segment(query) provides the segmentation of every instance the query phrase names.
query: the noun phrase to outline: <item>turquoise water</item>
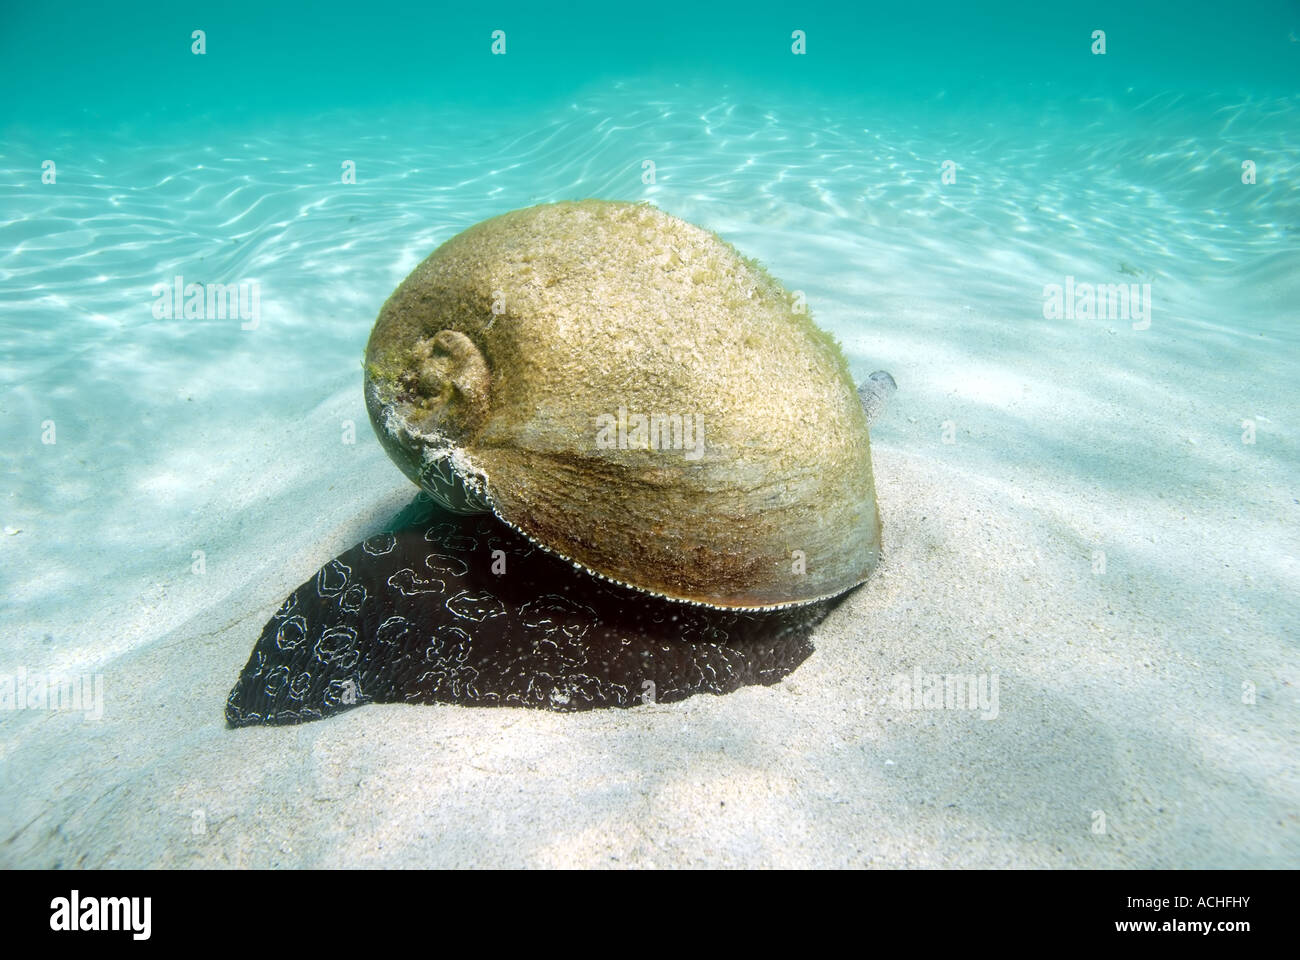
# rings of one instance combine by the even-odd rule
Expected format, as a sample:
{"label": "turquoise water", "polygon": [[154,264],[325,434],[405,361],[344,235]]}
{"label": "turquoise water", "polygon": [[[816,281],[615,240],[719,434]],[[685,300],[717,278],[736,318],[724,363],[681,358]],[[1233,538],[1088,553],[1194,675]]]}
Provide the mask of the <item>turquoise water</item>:
{"label": "turquoise water", "polygon": [[[4,486],[0,510],[0,670],[103,671],[180,629],[196,645],[240,616],[264,619],[287,589],[402,503],[409,491],[372,439],[361,399],[359,357],[379,306],[403,277],[439,244],[478,220],[525,205],[585,197],[647,201],[720,234],[806,296],[818,322],[841,340],[857,377],[884,367],[899,380],[898,412],[872,438],[879,450],[947,462],[1013,496],[1102,503],[1085,524],[1065,507],[1047,523],[1113,539],[1169,586],[1153,615],[1163,634],[1222,635],[1191,623],[1185,598],[1244,588],[1261,601],[1231,614],[1255,660],[1289,677],[1296,623],[1300,243],[1300,4],[1125,3],[1066,8],[1044,3],[884,5],[497,5],[488,13],[320,2],[301,10],[249,4],[4,5],[0,19],[0,441]],[[1045,287],[1149,283],[1149,329],[1127,316],[1045,316]],[[158,287],[185,283],[256,285],[259,316],[157,316]],[[950,420],[968,441],[954,454],[944,437]],[[505,55],[492,54],[493,30],[505,30]],[[190,52],[196,29],[205,30],[206,53]],[[1094,30],[1105,30],[1106,53],[1092,53]],[[805,32],[806,54],[792,53],[794,30]],[[1244,420],[1262,439],[1243,444]]]}

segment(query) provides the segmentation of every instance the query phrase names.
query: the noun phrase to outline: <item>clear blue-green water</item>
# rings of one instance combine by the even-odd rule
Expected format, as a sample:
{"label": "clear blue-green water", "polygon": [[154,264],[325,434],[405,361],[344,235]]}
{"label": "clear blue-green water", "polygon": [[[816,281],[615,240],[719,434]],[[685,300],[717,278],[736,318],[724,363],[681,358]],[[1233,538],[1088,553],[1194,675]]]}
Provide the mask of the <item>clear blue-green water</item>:
{"label": "clear blue-green water", "polygon": [[[1167,588],[1154,615],[1162,635],[1196,634],[1227,657],[1221,624],[1192,626],[1180,597],[1234,589],[1205,559],[1227,553],[1259,603],[1233,614],[1272,679],[1295,672],[1300,279],[1300,3],[1047,4],[504,4],[472,13],[444,4],[316,3],[301,8],[263,4],[4,4],[0,12],[0,518],[0,670],[104,670],[177,630],[218,631],[239,611],[257,621],[324,556],[401,503],[405,487],[368,434],[358,358],[384,298],[436,246],[472,223],[521,206],[584,197],[647,202],[716,231],[806,296],[818,322],[841,339],[856,375],[890,368],[900,382],[899,411],[874,437],[881,451],[953,463],[941,425],[955,419],[967,432],[959,466],[991,483],[1061,498],[1096,497],[1099,537],[1123,540]],[[1122,317],[1044,316],[1044,287],[1068,282],[1150,284],[1150,329]],[[236,317],[156,317],[156,287],[184,282],[258,285],[261,317],[251,330]],[[357,425],[357,443],[339,444],[342,422]],[[1151,506],[1167,497],[1179,504],[1154,521]],[[492,53],[494,30],[505,31],[505,55]],[[204,30],[205,53],[192,52],[192,31]],[[1261,440],[1242,445],[1246,419]]]}

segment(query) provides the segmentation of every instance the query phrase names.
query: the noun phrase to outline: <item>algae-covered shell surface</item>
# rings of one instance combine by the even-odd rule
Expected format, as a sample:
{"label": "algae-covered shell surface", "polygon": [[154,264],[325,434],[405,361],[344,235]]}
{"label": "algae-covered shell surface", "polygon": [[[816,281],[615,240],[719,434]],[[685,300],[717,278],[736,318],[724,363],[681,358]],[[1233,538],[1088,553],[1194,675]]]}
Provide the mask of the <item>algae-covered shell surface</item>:
{"label": "algae-covered shell surface", "polygon": [[714,234],[646,205],[584,200],[520,209],[475,225],[447,241],[414,270],[383,305],[364,358],[369,415],[386,450],[406,474],[446,506],[466,511],[486,508],[539,544],[600,576],[661,596],[722,607],[766,608],[832,597],[864,581],[879,557],[880,536],[866,419],[845,361],[834,339],[814,325],[800,299]]}

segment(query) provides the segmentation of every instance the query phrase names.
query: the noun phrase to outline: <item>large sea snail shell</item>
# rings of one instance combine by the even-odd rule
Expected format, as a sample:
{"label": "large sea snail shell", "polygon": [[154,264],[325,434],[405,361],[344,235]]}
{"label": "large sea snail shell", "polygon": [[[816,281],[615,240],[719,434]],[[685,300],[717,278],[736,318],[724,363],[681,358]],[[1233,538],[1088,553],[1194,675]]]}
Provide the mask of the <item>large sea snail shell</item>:
{"label": "large sea snail shell", "polygon": [[484,221],[451,238],[416,268],[384,303],[364,357],[368,413],[385,449],[406,474],[451,510],[489,510],[536,542],[598,575],[654,594],[718,607],[769,608],[833,597],[866,580],[880,553],[880,534],[866,416],[837,343],[813,324],[801,302],[763,269],[712,233],[645,205],[588,200],[530,207]]}

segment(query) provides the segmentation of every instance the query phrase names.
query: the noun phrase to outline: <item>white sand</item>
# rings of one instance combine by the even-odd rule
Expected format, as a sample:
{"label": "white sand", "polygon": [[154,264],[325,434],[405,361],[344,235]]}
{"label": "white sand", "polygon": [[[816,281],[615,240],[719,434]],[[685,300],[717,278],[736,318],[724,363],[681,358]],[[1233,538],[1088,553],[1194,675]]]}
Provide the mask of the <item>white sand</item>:
{"label": "white sand", "polygon": [[[966,469],[932,453],[904,452],[900,439],[919,430],[895,425],[876,447],[889,554],[875,578],[825,621],[811,659],[780,685],[666,705],[569,715],[523,710],[369,705],[332,719],[290,728],[226,730],[222,702],[265,617],[303,575],[353,541],[366,524],[352,522],[282,565],[280,572],[202,605],[158,642],[107,668],[108,708],[100,721],[50,713],[7,718],[3,863],[37,866],[738,865],[1001,866],[1282,866],[1296,863],[1295,664],[1272,617],[1283,597],[1215,503],[1155,502],[1116,518],[1106,491],[1045,492]],[[998,674],[999,714],[989,721],[970,711],[902,710],[890,702],[894,675],[926,672]],[[1108,550],[1107,573],[1093,575],[1090,551],[1101,542]],[[1241,704],[1241,681],[1259,685],[1256,705]],[[1105,813],[1106,834],[1092,832],[1096,809]],[[1187,571],[1171,571],[1167,558],[1186,558]],[[197,810],[207,832],[193,833]]]}

